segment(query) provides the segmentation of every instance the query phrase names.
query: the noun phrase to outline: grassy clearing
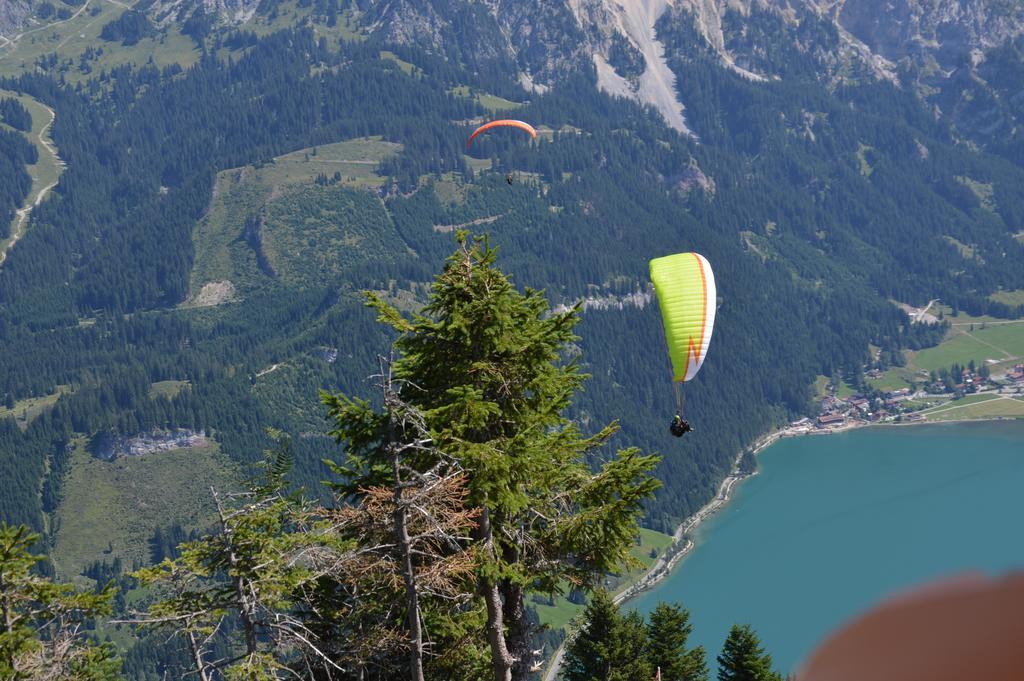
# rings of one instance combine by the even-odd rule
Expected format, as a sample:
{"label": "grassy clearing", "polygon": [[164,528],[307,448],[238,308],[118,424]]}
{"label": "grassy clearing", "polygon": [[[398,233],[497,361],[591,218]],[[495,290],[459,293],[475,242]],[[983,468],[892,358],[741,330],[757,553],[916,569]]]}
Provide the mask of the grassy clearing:
{"label": "grassy clearing", "polygon": [[988,360],[994,360],[1000,363],[1011,362],[1024,355],[1024,320],[995,322],[979,320],[957,322],[942,343],[935,347],[915,352],[908,352],[908,365],[912,368],[928,370],[951,366],[955,362],[966,365],[971,359],[980,364]]}
{"label": "grassy clearing", "polygon": [[[672,536],[646,529],[640,529],[640,544],[633,547],[631,554],[644,566],[623,574],[610,577],[605,580],[605,587],[616,593],[627,587],[653,565],[656,559],[672,543]],[[539,596],[529,604],[535,607],[542,623],[553,629],[563,629],[577,615],[583,611],[585,606],[572,603],[563,596],[557,596],[550,600]],[[651,556],[651,550],[655,550],[655,557]]]}
{"label": "grassy clearing", "polygon": [[919,381],[925,377],[915,375],[913,371],[901,367],[890,369],[882,373],[881,377],[867,379],[867,383],[876,389],[885,392],[910,387],[912,381]]}
{"label": "grassy clearing", "polygon": [[254,253],[245,243],[242,236],[246,217],[269,200],[271,193],[270,188],[248,180],[249,169],[236,169],[219,173],[215,181],[210,209],[196,225],[193,231],[193,241],[195,248],[195,259],[190,278],[190,294],[186,305],[192,303],[199,295],[205,285],[217,282],[233,282],[236,287],[244,283],[258,281],[260,274]]}
{"label": "grassy clearing", "polygon": [[64,495],[54,521],[56,540],[51,556],[61,579],[73,578],[91,561],[119,558],[128,566],[148,560],[148,542],[156,527],[179,523],[187,529],[203,527],[211,520],[214,508],[208,487],[231,490],[239,477],[234,466],[221,454],[216,446],[202,449],[184,449],[154,453],[139,457],[127,457],[108,462],[93,458],[85,451],[83,439],[73,450],[71,470],[64,484]]}
{"label": "grassy clearing", "polygon": [[908,352],[908,362],[914,366],[928,371],[935,370],[943,367],[948,368],[954,363],[966,364],[972,359],[979,362],[989,359],[995,359],[1000,360],[1005,358],[1005,353],[998,352],[967,333],[954,334],[954,335],[937,346],[916,352]]}
{"label": "grassy clearing", "polygon": [[475,173],[489,170],[493,167],[491,158],[479,159],[464,155],[463,157],[465,161],[474,172]]}
{"label": "grassy clearing", "polygon": [[412,75],[420,70],[415,65],[400,58],[392,52],[388,51],[381,51],[379,56],[383,60],[388,60],[396,63],[403,72],[407,75]]}
{"label": "grassy clearing", "polygon": [[[827,376],[819,375],[816,379],[814,385],[814,393],[816,398],[820,399],[829,395],[829,389],[830,380]],[[853,387],[842,381],[836,391],[836,396],[842,399],[850,396],[856,393]]]}
{"label": "grassy clearing", "polygon": [[448,91],[456,96],[474,99],[478,104],[492,113],[499,111],[510,110],[524,106],[523,103],[513,101],[497,96],[488,93],[474,92],[467,86],[458,86]]}
{"label": "grassy clearing", "polygon": [[252,179],[272,187],[313,182],[319,174],[332,178],[340,172],[339,183],[345,186],[368,189],[375,189],[383,185],[385,179],[375,172],[381,160],[402,151],[402,145],[382,140],[379,136],[351,140],[300,150],[275,158],[273,163],[254,170]]}
{"label": "grassy clearing", "polygon": [[190,385],[190,382],[186,380],[167,380],[151,383],[148,397],[153,398],[160,396],[170,399],[175,397],[186,387]]}
{"label": "grassy clearing", "polygon": [[944,405],[951,401],[948,396],[930,396],[929,398],[916,400],[910,399],[902,401],[901,405],[909,409],[916,410],[923,410],[928,408],[932,408]]}
{"label": "grassy clearing", "polygon": [[1011,306],[1024,305],[1024,289],[1017,289],[1019,290],[1007,291],[998,291],[990,296],[991,299]]}
{"label": "grassy clearing", "polygon": [[62,395],[74,392],[69,385],[60,385],[54,393],[43,396],[26,398],[15,402],[12,410],[0,404],[0,421],[11,417],[15,418],[16,423],[21,430],[26,430],[31,423],[46,410],[52,407]]}
{"label": "grassy clearing", "polygon": [[855,394],[856,393],[855,389],[843,381],[838,387],[835,394],[840,399],[845,399]]}
{"label": "grassy clearing", "polygon": [[994,317],[988,315],[974,316],[962,311],[955,316],[951,315],[951,310],[947,307],[943,307],[943,321],[949,322],[952,327],[968,327],[972,324],[976,326],[982,323],[1005,323],[1011,320],[1002,319]]}
{"label": "grassy clearing", "polygon": [[[84,10],[72,19],[29,30],[15,43],[3,43],[0,47],[0,76],[15,75],[34,70],[36,59],[56,52],[62,62],[71,62],[63,73],[64,79],[72,83],[81,82],[101,72],[125,64],[144,65],[151,59],[159,68],[175,63],[187,68],[199,60],[201,52],[191,38],[182,34],[177,23],[132,46],[125,46],[118,42],[106,42],[99,37],[103,26],[119,17],[134,1],[116,2],[109,0],[86,0]],[[355,29],[356,10],[341,11],[335,26],[328,26],[322,21],[308,21],[315,10],[311,7],[299,7],[298,0],[281,0],[269,15],[257,16],[238,27],[262,36],[290,27],[305,24],[311,27],[316,38],[325,38],[329,47],[337,45],[339,40],[351,41],[364,39]],[[81,68],[83,53],[90,47],[103,49],[101,53],[86,61],[86,69]],[[216,52],[219,58],[226,59],[229,55],[236,59],[243,52],[223,48]]]}
{"label": "grassy clearing", "polygon": [[928,421],[942,421],[972,419],[1010,418],[1024,418],[1024,399],[1005,396],[989,395],[974,395],[933,408],[922,412]]}

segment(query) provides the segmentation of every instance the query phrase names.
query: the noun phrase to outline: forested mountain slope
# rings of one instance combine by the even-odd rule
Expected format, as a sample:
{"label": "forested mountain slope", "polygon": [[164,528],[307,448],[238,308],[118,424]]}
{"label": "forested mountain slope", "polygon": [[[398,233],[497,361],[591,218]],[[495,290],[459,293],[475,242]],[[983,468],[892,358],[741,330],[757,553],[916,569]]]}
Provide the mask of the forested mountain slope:
{"label": "forested mountain slope", "polygon": [[[645,70],[627,36],[600,22],[600,3],[585,3],[597,32],[584,39],[579,18],[559,3],[338,3],[301,0],[218,12],[214,6],[147,2],[90,28],[98,36],[91,52],[49,52],[22,68],[4,62],[0,88],[26,93],[55,109],[52,135],[68,168],[0,271],[0,385],[13,412],[33,398],[52,396],[54,404],[31,419],[0,422],[0,517],[48,531],[76,448],[110,434],[132,436],[158,429],[205,431],[235,462],[251,463],[268,443],[263,428],[274,427],[293,435],[298,482],[315,492],[338,448],[326,435],[316,391],[322,388],[360,394],[390,342],[362,303],[361,290],[375,290],[407,309],[414,309],[453,243],[454,225],[488,232],[518,285],[544,288],[554,304],[593,298],[647,300],[647,259],[688,249],[702,252],[715,267],[720,298],[716,333],[702,375],[686,389],[686,411],[697,432],[675,441],[665,427],[674,408],[660,322],[655,305],[592,306],[580,328],[579,357],[592,377],[573,414],[585,426],[620,419],[620,443],[660,452],[663,488],[647,510],[648,525],[667,530],[708,498],[738,452],[773,425],[811,409],[811,385],[818,375],[858,375],[880,349],[884,359],[937,341],[943,330],[912,324],[890,300],[920,304],[937,297],[965,310],[1005,316],[1020,312],[988,297],[999,289],[1024,289],[1024,246],[1014,235],[1024,230],[1023,161],[1012,145],[974,137],[958,117],[935,113],[917,89],[877,76],[868,63],[845,55],[842,36],[830,18],[804,12],[798,21],[765,5],[721,14],[722,36],[735,63],[728,63],[684,2],[662,14],[655,31],[685,110],[686,131],[669,126],[660,110],[601,90],[601,68],[580,45],[606,45],[609,63],[628,81]],[[470,125],[500,110],[533,123],[543,134],[535,145],[497,134],[465,150]],[[1007,41],[988,81],[1011,101],[1020,51]],[[142,46],[158,57],[125,65],[115,56]],[[20,169],[27,162],[15,141],[9,156]],[[180,391],[153,390],[171,380]]]}

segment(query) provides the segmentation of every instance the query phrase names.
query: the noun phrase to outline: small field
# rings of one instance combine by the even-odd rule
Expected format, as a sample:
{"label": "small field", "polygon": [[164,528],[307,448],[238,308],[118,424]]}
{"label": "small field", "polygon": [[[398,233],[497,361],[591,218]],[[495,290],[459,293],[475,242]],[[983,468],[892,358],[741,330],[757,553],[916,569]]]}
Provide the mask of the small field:
{"label": "small field", "polygon": [[151,383],[148,397],[153,398],[160,396],[170,399],[175,397],[185,388],[191,384],[186,380],[166,380]]}
{"label": "small field", "polygon": [[333,178],[336,173],[340,173],[339,183],[352,187],[375,189],[383,185],[385,179],[376,173],[377,166],[384,158],[401,152],[402,145],[382,140],[378,135],[374,137],[359,138],[301,150],[275,158],[273,163],[254,170],[251,180],[276,188],[285,185],[314,182],[318,174]]}
{"label": "small field", "polygon": [[883,372],[879,378],[868,378],[867,383],[876,389],[885,392],[910,387],[912,381],[921,381],[927,377],[916,375],[913,371],[902,367],[898,367]]}
{"label": "small field", "polygon": [[[826,397],[828,394],[829,378],[820,374],[816,379],[814,386],[815,396],[819,399]],[[845,381],[841,381],[835,392],[836,397],[843,399],[852,396],[855,392],[854,388],[846,383]]]}
{"label": "small field", "polygon": [[954,363],[965,365],[972,359],[979,365],[993,359],[997,364],[1010,364],[1024,356],[1024,320],[992,320],[985,318],[970,318],[962,314],[958,317],[945,317],[953,323],[944,341],[935,347],[907,353],[908,368],[930,370],[949,367]]}
{"label": "small field", "polygon": [[47,409],[51,408],[62,395],[73,392],[70,385],[61,385],[53,394],[37,397],[31,397],[16,401],[13,408],[9,409],[5,406],[0,405],[0,421],[13,416],[20,429],[24,431],[32,422]]}
{"label": "small field", "polygon": [[474,92],[467,86],[458,86],[449,91],[456,96],[474,99],[478,104],[492,113],[504,110],[511,110],[523,106],[522,103],[513,101],[484,92]]}
{"label": "small field", "polygon": [[83,440],[74,448],[70,473],[64,483],[63,498],[52,524],[56,538],[51,557],[61,579],[73,579],[89,563],[99,560],[111,561],[119,556],[129,569],[136,561],[146,561],[149,554],[148,542],[157,527],[178,523],[187,529],[202,527],[212,520],[214,509],[209,486],[224,490],[233,489],[238,477],[233,466],[216,447],[158,452],[138,457],[125,457],[109,462],[93,458],[85,449]]}
{"label": "small field", "polygon": [[1024,290],[1015,290],[1011,291],[1000,291],[992,294],[990,298],[996,301],[1012,306],[1024,305]]}
{"label": "small field", "polygon": [[[647,529],[640,529],[640,544],[634,547],[631,553],[643,566],[620,576],[608,578],[604,585],[613,593],[620,591],[635,580],[654,564],[656,558],[672,543],[672,536]],[[557,596],[551,601],[539,596],[534,600],[529,598],[528,603],[536,609],[542,623],[553,629],[563,629],[574,617],[582,612],[585,606],[572,603],[564,596]],[[653,549],[656,556],[650,556]]]}
{"label": "small field", "polygon": [[1024,398],[1002,395],[973,395],[919,412],[929,421],[943,421],[973,419],[1009,418],[1024,418]]}
{"label": "small field", "polygon": [[420,70],[415,65],[400,58],[394,53],[390,51],[381,51],[379,54],[380,59],[391,61],[398,65],[401,71],[407,75],[412,75]]}

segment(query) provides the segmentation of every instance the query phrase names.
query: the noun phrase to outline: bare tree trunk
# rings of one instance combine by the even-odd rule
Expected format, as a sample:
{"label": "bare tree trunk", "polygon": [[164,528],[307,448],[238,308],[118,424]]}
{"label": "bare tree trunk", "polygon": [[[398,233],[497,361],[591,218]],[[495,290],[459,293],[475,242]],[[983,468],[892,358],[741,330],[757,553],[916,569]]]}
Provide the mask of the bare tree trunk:
{"label": "bare tree trunk", "polygon": [[[512,668],[516,661],[508,649],[505,638],[503,605],[501,595],[497,584],[490,579],[483,578],[479,585],[487,607],[487,635],[491,650],[492,665],[495,681],[512,681]],[[494,551],[493,535],[488,508],[483,507],[479,526],[479,535],[483,542],[486,550],[493,555]]]}
{"label": "bare tree trunk", "polygon": [[423,645],[420,621],[419,598],[412,558],[412,550],[406,524],[407,509],[402,496],[402,485],[399,455],[400,449],[395,441],[393,415],[389,415],[389,444],[394,481],[393,485],[394,513],[394,525],[400,554],[402,574],[405,585],[408,627],[410,639],[410,678],[414,681],[424,681],[423,666]]}
{"label": "bare tree trunk", "polygon": [[196,670],[200,677],[201,681],[210,681],[206,663],[202,660],[202,652],[196,639],[194,631],[189,629],[188,636],[190,647],[193,657],[193,661],[196,666]]}

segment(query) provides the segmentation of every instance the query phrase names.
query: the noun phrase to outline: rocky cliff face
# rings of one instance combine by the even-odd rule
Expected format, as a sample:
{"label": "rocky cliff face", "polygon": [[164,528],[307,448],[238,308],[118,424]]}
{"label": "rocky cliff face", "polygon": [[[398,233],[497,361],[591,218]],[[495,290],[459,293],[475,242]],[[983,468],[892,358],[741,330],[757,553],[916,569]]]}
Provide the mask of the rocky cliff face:
{"label": "rocky cliff face", "polygon": [[169,451],[186,448],[199,448],[208,446],[209,442],[203,434],[185,429],[177,429],[169,431],[156,430],[131,437],[122,436],[104,432],[93,436],[89,444],[90,453],[97,458],[108,461],[124,456],[141,456],[161,451]]}
{"label": "rocky cliff face", "polygon": [[892,0],[883,3],[878,0],[845,0],[837,3],[832,11],[836,21],[875,52],[895,62],[906,57],[922,60],[931,58],[944,68],[955,67],[973,52],[984,51],[1004,44],[1024,32],[1024,3],[1006,0]]}
{"label": "rocky cliff face", "polygon": [[159,26],[171,21],[179,21],[184,19],[199,8],[206,13],[216,17],[221,21],[228,24],[241,24],[251,19],[255,14],[261,0],[156,0],[150,7],[148,11],[150,15]]}
{"label": "rocky cliff face", "polygon": [[[30,15],[32,7],[30,0],[0,0],[0,35],[9,38],[19,33],[25,25]],[[0,41],[0,47],[3,47],[3,41]]]}
{"label": "rocky cliff face", "polygon": [[[986,52],[1024,34],[1024,3],[1013,0],[458,0],[443,2],[436,0],[362,0],[370,30],[388,41],[425,48],[482,62],[502,63],[518,70],[520,81],[530,87],[546,87],[575,70],[594,70],[601,89],[653,105],[673,128],[689,133],[669,61],[682,53],[704,52],[714,55],[724,66],[749,79],[764,80],[785,77],[787,65],[778,63],[779,43],[813,56],[820,79],[833,82],[850,77],[877,77],[919,88],[923,82],[933,95],[961,66],[973,67],[984,61]],[[665,48],[658,31],[672,25],[685,24],[693,39]]]}
{"label": "rocky cliff face", "polygon": [[[575,72],[592,72],[602,90],[652,105],[672,128],[692,136],[671,65],[673,60],[709,56],[744,78],[761,81],[794,77],[814,77],[833,85],[847,79],[881,78],[915,90],[940,115],[949,116],[964,133],[984,142],[1005,134],[1024,118],[1023,96],[1011,81],[989,84],[984,64],[995,51],[1018,42],[1016,55],[1024,54],[1024,3],[1019,0],[357,0],[362,31],[387,43],[423,49],[469,67],[483,78],[512,76],[528,90],[542,90]],[[268,0],[156,0],[147,11],[158,24],[185,18],[199,7],[228,24],[243,24]],[[0,0],[0,27],[24,22],[29,0]],[[1001,55],[1000,73],[1017,72],[1006,68],[1006,55]]]}

